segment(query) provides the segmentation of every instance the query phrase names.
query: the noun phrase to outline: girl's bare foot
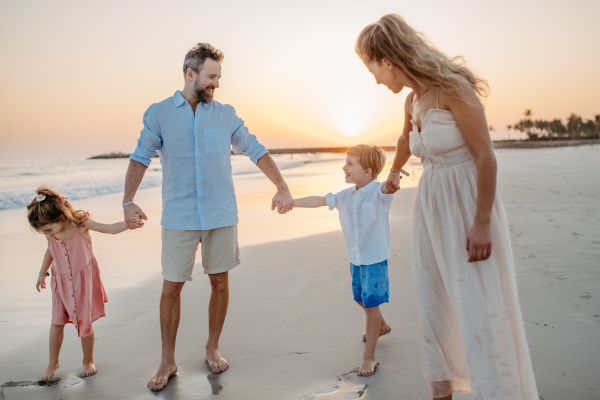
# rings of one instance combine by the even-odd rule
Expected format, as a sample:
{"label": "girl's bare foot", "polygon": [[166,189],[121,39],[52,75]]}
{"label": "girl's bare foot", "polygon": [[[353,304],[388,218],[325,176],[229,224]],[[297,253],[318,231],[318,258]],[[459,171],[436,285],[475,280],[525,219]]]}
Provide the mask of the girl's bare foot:
{"label": "girl's bare foot", "polygon": [[59,368],[59,364],[58,362],[54,364],[49,364],[44,372],[41,380],[47,382],[55,379],[54,376],[54,372]]}
{"label": "girl's bare foot", "polygon": [[364,360],[363,358],[363,362],[357,373],[358,376],[372,376],[375,372],[375,370],[378,364],[376,360],[374,359],[370,359]]}
{"label": "girl's bare foot", "polygon": [[[389,334],[391,331],[391,327],[388,325],[387,325],[383,327],[382,326],[380,330],[379,337]],[[361,341],[366,342],[366,334],[364,334]]]}
{"label": "girl's bare foot", "polygon": [[94,375],[97,371],[95,366],[93,362],[90,362],[83,365],[83,370],[81,376],[82,377],[84,378],[87,377]]}

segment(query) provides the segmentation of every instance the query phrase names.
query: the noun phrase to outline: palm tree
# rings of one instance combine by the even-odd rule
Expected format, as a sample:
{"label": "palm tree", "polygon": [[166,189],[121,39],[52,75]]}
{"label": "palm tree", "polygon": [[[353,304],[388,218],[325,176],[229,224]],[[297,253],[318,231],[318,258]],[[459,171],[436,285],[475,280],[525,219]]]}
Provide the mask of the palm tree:
{"label": "palm tree", "polygon": [[512,127],[512,125],[508,125],[506,126],[507,128],[509,133],[508,140],[510,140],[510,135]]}

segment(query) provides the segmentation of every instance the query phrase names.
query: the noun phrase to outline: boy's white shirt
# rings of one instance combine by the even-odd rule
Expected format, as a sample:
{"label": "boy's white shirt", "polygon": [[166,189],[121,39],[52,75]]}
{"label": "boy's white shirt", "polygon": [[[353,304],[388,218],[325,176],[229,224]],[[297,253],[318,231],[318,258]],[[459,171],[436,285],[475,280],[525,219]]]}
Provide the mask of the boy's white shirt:
{"label": "boy's white shirt", "polygon": [[381,262],[390,258],[391,238],[389,220],[389,212],[393,198],[393,194],[386,194],[381,191],[384,183],[373,180],[360,190],[353,186],[335,194],[331,193],[326,195],[326,203],[330,210],[338,208],[340,221],[346,244],[349,260],[353,265],[368,265]]}

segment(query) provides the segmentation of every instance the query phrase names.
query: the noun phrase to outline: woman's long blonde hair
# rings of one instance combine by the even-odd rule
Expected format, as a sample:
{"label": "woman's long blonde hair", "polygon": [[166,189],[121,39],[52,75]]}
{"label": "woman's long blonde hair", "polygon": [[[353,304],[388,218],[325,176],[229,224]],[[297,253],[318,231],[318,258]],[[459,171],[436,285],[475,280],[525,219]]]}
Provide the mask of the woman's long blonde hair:
{"label": "woman's long blonde hair", "polygon": [[364,28],[358,37],[355,47],[356,52],[363,61],[375,61],[379,63],[384,59],[403,71],[413,80],[424,87],[430,89],[435,89],[454,98],[469,102],[467,98],[468,88],[472,88],[481,99],[487,97],[488,85],[486,80],[480,78],[465,66],[464,58],[458,56],[450,59],[425,38],[423,34],[416,31],[400,16],[395,14],[390,14],[382,17],[379,21]]}
{"label": "woman's long blonde hair", "polygon": [[39,232],[42,227],[48,224],[60,222],[66,222],[80,227],[92,215],[82,210],[75,210],[72,205],[68,202],[66,197],[62,197],[61,194],[42,184],[36,191],[37,195],[44,195],[43,200],[38,201],[35,197],[27,206],[27,214],[29,223],[34,230]]}

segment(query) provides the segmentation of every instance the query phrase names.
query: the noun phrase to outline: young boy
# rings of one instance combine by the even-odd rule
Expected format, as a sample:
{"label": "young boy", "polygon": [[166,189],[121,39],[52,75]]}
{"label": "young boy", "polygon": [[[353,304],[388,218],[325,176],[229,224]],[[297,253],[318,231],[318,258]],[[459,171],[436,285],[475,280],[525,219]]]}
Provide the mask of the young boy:
{"label": "young boy", "polygon": [[389,302],[388,260],[390,256],[390,242],[389,211],[395,190],[389,190],[384,183],[377,182],[376,178],[385,166],[386,155],[379,147],[362,144],[351,148],[347,152],[346,163],[343,168],[346,182],[356,185],[335,194],[329,193],[325,197],[315,196],[294,199],[294,207],[306,207],[311,208],[327,206],[332,210],[337,207],[350,263],[354,300],[364,309],[366,316],[366,335],[362,337],[366,344],[362,363],[358,372],[358,376],[372,376],[378,363],[375,359],[375,349],[378,337],[388,333],[392,330],[384,320],[378,305]]}

